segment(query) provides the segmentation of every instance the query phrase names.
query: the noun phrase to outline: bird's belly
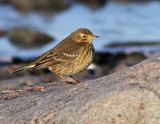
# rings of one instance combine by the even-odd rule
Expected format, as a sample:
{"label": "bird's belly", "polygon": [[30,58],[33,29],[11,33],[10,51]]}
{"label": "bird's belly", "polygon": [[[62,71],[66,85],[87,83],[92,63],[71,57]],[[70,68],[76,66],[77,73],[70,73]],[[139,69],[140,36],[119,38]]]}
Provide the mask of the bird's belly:
{"label": "bird's belly", "polygon": [[78,59],[73,61],[64,63],[62,67],[62,65],[57,65],[49,68],[51,71],[57,74],[64,75],[73,75],[78,73],[84,70],[91,64],[93,56],[92,54],[88,55],[86,55],[88,54],[84,55],[84,57],[78,57]]}
{"label": "bird's belly", "polygon": [[75,62],[74,68],[72,73],[75,74],[81,72],[87,68],[91,63],[92,62],[92,58],[90,57],[91,58],[86,58],[81,62],[83,63],[76,64]]}

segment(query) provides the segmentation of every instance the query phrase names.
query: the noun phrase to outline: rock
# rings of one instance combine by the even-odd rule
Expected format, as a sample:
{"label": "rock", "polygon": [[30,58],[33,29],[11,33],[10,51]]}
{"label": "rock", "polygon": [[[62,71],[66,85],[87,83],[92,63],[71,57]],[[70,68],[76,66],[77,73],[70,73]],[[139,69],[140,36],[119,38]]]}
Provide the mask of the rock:
{"label": "rock", "polygon": [[93,60],[95,64],[100,65],[105,65],[108,64],[106,65],[110,64],[108,65],[113,64],[113,66],[115,62],[114,59],[115,55],[109,52],[96,52],[95,55],[94,60]]}
{"label": "rock", "polygon": [[91,123],[100,124],[141,124],[159,124],[160,122],[160,68],[160,61],[159,56],[148,59],[141,63],[126,70],[106,76],[97,79],[84,82],[74,85],[60,85],[59,82],[55,82],[32,86],[26,86],[16,89],[0,90],[0,123],[5,124],[39,123],[56,124],[93,124]]}
{"label": "rock", "polygon": [[0,4],[8,4],[9,2],[9,0],[0,0]]}
{"label": "rock", "polygon": [[121,52],[119,53],[117,53],[115,57],[115,62],[116,60],[118,64],[119,63],[122,62],[127,63],[131,65],[134,65],[148,58],[143,54],[145,53],[139,52],[133,52],[129,54],[128,54]]}
{"label": "rock", "polygon": [[32,85],[33,85],[44,82],[45,81],[41,79],[41,78],[33,76],[29,76],[27,77],[21,77],[12,79],[8,79],[6,80],[0,81],[0,89],[1,89],[16,88],[21,86]]}
{"label": "rock", "polygon": [[0,69],[0,81],[8,79],[11,79],[19,77],[28,76],[30,75],[35,76],[40,76],[45,74],[49,74],[51,72],[47,69],[39,69],[38,71],[30,69],[22,71],[21,72],[21,73],[14,74],[10,73],[17,69],[25,65],[7,65],[5,66],[1,66]]}
{"label": "rock", "polygon": [[115,2],[127,3],[130,2],[148,2],[153,0],[112,0]]}
{"label": "rock", "polygon": [[23,11],[39,10],[45,10],[43,11],[49,10],[58,11],[66,9],[69,7],[69,4],[63,0],[37,0],[39,1],[31,0],[10,0],[11,4],[17,9]]}
{"label": "rock", "polygon": [[94,60],[94,62],[97,66],[101,66],[102,67],[101,71],[102,70],[104,69],[108,71],[104,71],[102,72],[106,72],[102,74],[105,75],[103,74],[108,74],[109,71],[110,74],[110,70],[111,71],[119,65],[121,64],[119,63],[126,63],[130,65],[131,66],[132,66],[148,58],[143,54],[145,53],[141,52],[132,52],[128,54],[124,52],[111,53],[109,52],[96,52],[95,56],[93,62]]}
{"label": "rock", "polygon": [[98,65],[93,62],[88,68],[88,69],[90,73],[91,74],[95,76],[96,76],[100,77],[105,75],[109,73],[109,71],[110,71],[108,67],[104,65]]}
{"label": "rock", "polygon": [[6,33],[6,31],[4,30],[0,30],[0,37],[4,36]]}
{"label": "rock", "polygon": [[132,66],[131,64],[125,63],[119,63],[118,65],[113,68],[110,72],[110,74],[118,72],[126,69]]}
{"label": "rock", "polygon": [[92,9],[98,9],[104,6],[108,1],[109,0],[76,0],[76,2],[84,4],[88,6]]}
{"label": "rock", "polygon": [[2,80],[12,78],[11,72],[12,68],[13,67],[5,66],[1,66],[0,69],[0,80]]}
{"label": "rock", "polygon": [[35,30],[24,28],[16,28],[12,30],[9,33],[9,38],[12,44],[13,44],[19,47],[24,48],[28,48],[28,49],[30,48],[39,47],[50,42],[54,40],[53,38],[43,33],[39,32]]}
{"label": "rock", "polygon": [[134,41],[130,42],[127,42],[123,43],[119,42],[115,42],[105,46],[106,47],[127,47],[140,46],[149,46],[160,45],[160,42],[156,41],[158,42],[154,41],[146,41],[148,42],[142,41],[140,42]]}

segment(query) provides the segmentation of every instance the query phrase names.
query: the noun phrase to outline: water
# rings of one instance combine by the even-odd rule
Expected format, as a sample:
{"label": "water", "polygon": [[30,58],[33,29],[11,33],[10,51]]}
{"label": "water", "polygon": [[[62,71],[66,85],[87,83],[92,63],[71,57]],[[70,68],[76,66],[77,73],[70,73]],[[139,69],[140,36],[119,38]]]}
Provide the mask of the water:
{"label": "water", "polygon": [[25,14],[20,13],[11,6],[7,5],[0,6],[0,29],[10,30],[15,27],[20,26],[30,27],[36,29],[52,36],[56,39],[55,42],[50,43],[40,48],[29,50],[25,50],[12,45],[9,41],[8,37],[4,36],[5,37],[0,38],[0,56],[15,56],[23,58],[28,58],[37,56],[43,53],[54,46],[60,41],[66,37],[72,32],[79,28],[84,27],[89,29],[96,35],[101,37],[97,39],[94,39],[93,43],[96,50],[100,50],[107,44],[115,42],[144,41],[160,41],[160,2],[150,2],[142,4],[118,4],[110,2],[111,3],[107,4],[102,8],[98,10],[92,10],[85,6],[80,4],[75,4],[68,9],[62,12],[54,14],[46,15],[33,12]]}

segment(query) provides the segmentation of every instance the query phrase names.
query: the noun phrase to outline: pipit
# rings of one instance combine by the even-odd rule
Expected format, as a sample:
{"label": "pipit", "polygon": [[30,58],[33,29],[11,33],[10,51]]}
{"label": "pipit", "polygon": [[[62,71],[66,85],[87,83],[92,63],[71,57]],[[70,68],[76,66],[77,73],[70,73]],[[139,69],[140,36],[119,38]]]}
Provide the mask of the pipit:
{"label": "pipit", "polygon": [[[44,68],[48,68],[54,73],[61,76],[60,77],[66,82],[63,84],[79,83],[81,82],[72,76],[73,75],[83,71],[84,70],[90,65],[93,59],[94,53],[94,47],[92,43],[92,39],[94,38],[98,38],[98,36],[93,35],[91,31],[85,28],[81,28],[79,29],[72,33],[53,48],[38,57],[30,64],[26,66],[14,71],[13,73],[15,73],[25,69],[32,68],[37,69]],[[70,82],[65,79],[64,75],[70,76],[75,82]]]}

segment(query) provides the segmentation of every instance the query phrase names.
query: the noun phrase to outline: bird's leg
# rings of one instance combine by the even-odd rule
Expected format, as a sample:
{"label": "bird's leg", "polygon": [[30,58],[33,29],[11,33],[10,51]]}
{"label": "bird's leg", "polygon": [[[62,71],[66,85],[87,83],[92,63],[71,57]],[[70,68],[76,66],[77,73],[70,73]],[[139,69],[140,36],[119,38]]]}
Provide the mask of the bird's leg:
{"label": "bird's leg", "polygon": [[73,84],[80,83],[80,81],[79,81],[75,78],[73,76],[69,76],[74,80],[76,81],[74,82],[70,82],[65,79],[61,74],[60,77],[66,82],[61,84],[63,85],[68,84]]}
{"label": "bird's leg", "polygon": [[72,84],[74,83],[67,81],[61,74],[60,77],[66,82],[61,84],[63,85],[68,84]]}
{"label": "bird's leg", "polygon": [[74,80],[76,81],[72,83],[80,83],[80,81],[72,76],[70,74],[69,76]]}

